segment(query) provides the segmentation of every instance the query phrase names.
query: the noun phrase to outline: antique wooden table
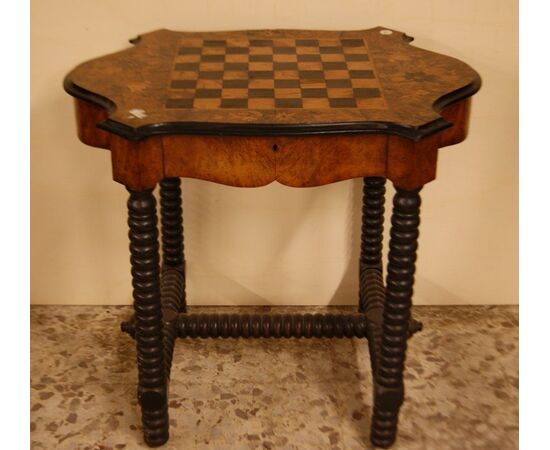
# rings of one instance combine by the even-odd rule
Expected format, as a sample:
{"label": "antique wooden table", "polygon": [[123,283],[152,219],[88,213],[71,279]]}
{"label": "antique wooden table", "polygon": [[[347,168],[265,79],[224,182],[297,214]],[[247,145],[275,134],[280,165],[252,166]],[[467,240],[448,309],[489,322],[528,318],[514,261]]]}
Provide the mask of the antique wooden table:
{"label": "antique wooden table", "polygon": [[[379,27],[362,31],[296,31],[176,32],[161,29],[131,40],[135,47],[80,64],[64,81],[65,90],[75,98],[78,134],[82,143],[111,150],[113,178],[129,190],[128,218],[135,316],[121,326],[137,341],[139,377],[138,392],[146,444],[160,446],[168,440],[168,383],[175,337],[368,337],[373,376],[374,394],[371,440],[376,446],[389,447],[395,440],[399,410],[404,398],[403,372],[408,335],[421,327],[410,318],[418,234],[421,187],[435,178],[438,149],[461,142],[466,138],[471,96],[480,88],[480,76],[468,66],[456,59],[413,47],[406,34]],[[292,187],[316,186],[363,176],[364,180],[358,314],[239,315],[186,313],[184,251],[180,177],[197,178],[233,186],[256,187],[276,181]],[[383,282],[382,235],[386,178],[395,185],[386,280]],[[156,205],[153,189],[160,182],[162,265],[160,260]]]}

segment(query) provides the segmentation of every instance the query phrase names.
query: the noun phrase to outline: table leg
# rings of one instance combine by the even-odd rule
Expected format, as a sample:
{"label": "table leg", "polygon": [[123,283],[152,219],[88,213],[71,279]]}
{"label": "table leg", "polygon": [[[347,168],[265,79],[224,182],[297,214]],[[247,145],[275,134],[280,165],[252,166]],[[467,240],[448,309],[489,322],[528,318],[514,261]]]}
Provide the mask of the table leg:
{"label": "table leg", "polygon": [[170,377],[175,342],[177,338],[177,319],[178,313],[186,311],[184,242],[183,229],[181,178],[165,178],[160,183],[160,202],[163,261],[161,283],[161,292],[164,323],[164,359],[166,370],[166,376]]}
{"label": "table leg", "polygon": [[420,189],[409,191],[396,188],[393,205],[386,284],[386,299],[384,309],[380,354],[374,376],[374,407],[372,421],[371,440],[374,445],[386,448],[392,445],[396,437],[399,410],[404,398],[403,374],[409,327],[410,313],[412,301],[421,198],[419,194]]}
{"label": "table leg", "polygon": [[160,272],[160,262],[157,223],[156,202],[151,189],[139,192],[129,190],[130,196],[127,204],[132,274],[133,293],[135,316],[135,338],[137,343],[138,377],[138,400],[141,406],[145,442],[150,446],[160,446],[168,440],[169,434],[167,399],[167,379],[165,371],[164,352],[163,319],[161,305]]}
{"label": "table leg", "polygon": [[383,280],[382,258],[383,232],[385,204],[385,178],[375,177],[368,177],[363,179],[363,195],[361,241],[361,249],[359,265],[359,311],[366,314],[368,322],[368,342],[371,366],[374,373],[380,349],[382,317],[385,299],[385,290]]}
{"label": "table leg", "polygon": [[173,307],[179,312],[185,312],[186,308],[185,283],[184,237],[183,232],[182,200],[181,183],[180,178],[166,178],[160,182],[160,198],[163,264],[163,270],[174,269],[180,271],[183,276],[179,287],[181,290],[176,297],[178,303]]}
{"label": "table leg", "polygon": [[[382,271],[382,249],[385,202],[385,178],[377,177],[368,177],[363,179],[363,195],[362,218],[361,241],[361,253],[360,257],[361,269],[373,268]],[[363,312],[365,308],[364,302],[361,302],[360,308]]]}

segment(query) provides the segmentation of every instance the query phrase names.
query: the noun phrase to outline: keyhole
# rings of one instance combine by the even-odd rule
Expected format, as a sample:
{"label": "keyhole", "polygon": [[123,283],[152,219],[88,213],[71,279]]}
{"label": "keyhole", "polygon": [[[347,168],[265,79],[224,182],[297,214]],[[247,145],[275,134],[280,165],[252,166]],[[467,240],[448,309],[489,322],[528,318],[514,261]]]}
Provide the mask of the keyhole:
{"label": "keyhole", "polygon": [[274,152],[277,152],[278,150],[279,149],[277,144],[273,144],[272,149]]}

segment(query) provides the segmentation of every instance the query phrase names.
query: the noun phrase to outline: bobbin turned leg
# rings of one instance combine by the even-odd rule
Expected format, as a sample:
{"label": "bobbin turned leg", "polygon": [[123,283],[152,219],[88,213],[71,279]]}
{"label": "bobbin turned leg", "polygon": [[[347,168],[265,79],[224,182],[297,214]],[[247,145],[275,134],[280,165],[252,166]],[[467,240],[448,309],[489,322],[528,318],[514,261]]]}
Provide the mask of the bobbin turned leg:
{"label": "bobbin turned leg", "polygon": [[359,312],[365,313],[369,324],[368,329],[368,341],[371,364],[373,371],[375,371],[380,347],[382,317],[385,298],[385,290],[383,282],[382,259],[382,251],[385,193],[385,178],[375,177],[363,178],[363,195],[361,241],[361,249],[359,265]]}
{"label": "bobbin turned leg", "polygon": [[176,307],[178,312],[185,312],[186,308],[185,283],[184,234],[183,233],[182,200],[181,183],[180,178],[166,178],[160,182],[160,198],[163,264],[163,270],[174,269],[178,271],[182,274],[181,289]]}
{"label": "bobbin turned leg", "polygon": [[410,312],[412,300],[419,221],[419,213],[421,200],[419,194],[420,189],[409,191],[397,188],[393,202],[392,223],[390,238],[386,284],[386,299],[384,309],[380,353],[374,377],[374,407],[372,421],[371,440],[374,445],[386,448],[392,445],[396,437],[398,415],[404,396],[403,374],[409,326]]}
{"label": "bobbin turned leg", "polygon": [[364,178],[363,195],[361,240],[360,266],[360,289],[359,312],[366,312],[374,303],[383,308],[383,294],[380,302],[375,302],[368,292],[369,284],[366,279],[367,274],[382,274],[382,249],[383,235],[385,192],[385,178],[374,177]]}
{"label": "bobbin turned leg", "polygon": [[150,446],[158,446],[164,444],[168,439],[167,379],[165,369],[163,323],[161,304],[159,249],[157,225],[156,202],[151,190],[139,192],[129,190],[130,196],[127,204],[131,259],[133,293],[135,316],[135,337],[137,344],[138,370],[139,374],[138,385],[138,398],[141,408],[145,442]]}
{"label": "bobbin turned leg", "polygon": [[163,259],[161,285],[162,306],[164,323],[164,348],[166,375],[170,376],[174,348],[177,335],[177,319],[178,313],[186,311],[185,279],[185,268],[181,187],[180,178],[166,178],[160,182],[160,198],[161,224]]}

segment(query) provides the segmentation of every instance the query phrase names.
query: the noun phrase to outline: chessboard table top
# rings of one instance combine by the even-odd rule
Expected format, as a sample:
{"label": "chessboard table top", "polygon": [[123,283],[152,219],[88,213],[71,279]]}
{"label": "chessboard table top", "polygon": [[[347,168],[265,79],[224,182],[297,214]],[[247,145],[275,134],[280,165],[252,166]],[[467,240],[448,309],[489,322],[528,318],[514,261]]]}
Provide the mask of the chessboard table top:
{"label": "chessboard table top", "polygon": [[281,30],[217,32],[179,32],[160,30],[145,34],[131,41],[134,47],[83,63],[68,74],[63,85],[67,92],[78,99],[107,111],[107,118],[97,125],[102,129],[131,140],[162,134],[217,134],[269,136],[356,132],[372,132],[397,135],[417,140],[453,126],[439,113],[446,107],[473,95],[480,87],[480,77],[473,69],[459,60],[412,46],[410,37],[400,32],[378,27],[361,31],[327,31]]}

